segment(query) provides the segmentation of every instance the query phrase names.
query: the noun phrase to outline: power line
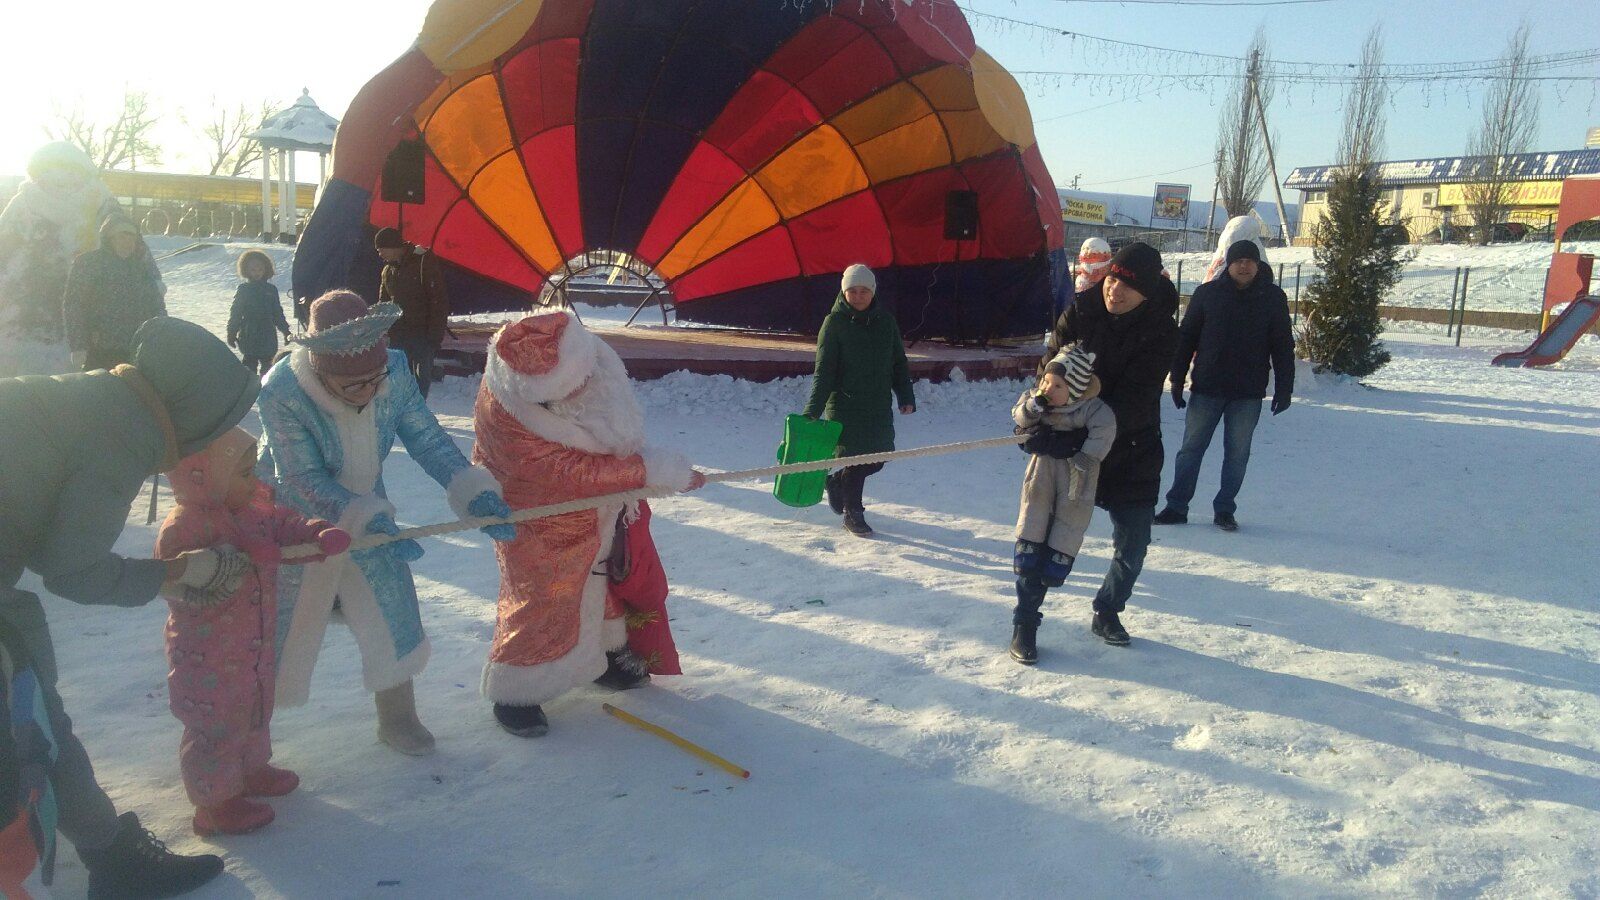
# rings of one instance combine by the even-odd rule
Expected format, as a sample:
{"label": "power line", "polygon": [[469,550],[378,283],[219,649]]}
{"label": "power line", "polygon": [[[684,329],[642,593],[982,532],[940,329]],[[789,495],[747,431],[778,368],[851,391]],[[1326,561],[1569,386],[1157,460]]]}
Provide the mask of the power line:
{"label": "power line", "polygon": [[[1171,48],[1086,34],[1039,22],[977,10],[952,0],[934,0],[935,3],[955,7],[967,14],[1016,26],[1036,29],[1055,37],[1113,48],[1124,48],[1169,56],[1205,60],[1215,65],[1237,66],[1243,63],[1243,57],[1208,52]],[[1506,65],[1501,59],[1424,63],[1406,63],[1386,64],[1379,70],[1386,76],[1412,74],[1461,74],[1490,73],[1504,69]],[[1350,71],[1357,69],[1357,63],[1332,63],[1267,59],[1264,74],[1274,77],[1290,74],[1309,74],[1327,70]],[[1600,47],[1529,58],[1527,66],[1534,69],[1561,68],[1600,61]],[[1133,2],[1133,0],[1055,0],[1055,2]]]}
{"label": "power line", "polygon": [[1259,7],[1316,4],[1335,2],[1335,0],[1054,0],[1063,3],[1096,3],[1126,5],[1160,5],[1206,7]]}
{"label": "power line", "polygon": [[1160,177],[1215,165],[1215,159],[1210,159],[1203,162],[1188,166],[1167,171],[1119,179],[1088,183],[1083,186],[1109,185]]}

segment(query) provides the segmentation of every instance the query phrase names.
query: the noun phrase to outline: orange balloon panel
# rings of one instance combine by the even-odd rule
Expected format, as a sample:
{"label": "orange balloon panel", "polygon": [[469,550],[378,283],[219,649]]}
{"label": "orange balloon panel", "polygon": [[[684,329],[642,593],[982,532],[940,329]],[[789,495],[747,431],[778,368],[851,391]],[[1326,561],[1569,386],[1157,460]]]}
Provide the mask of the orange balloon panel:
{"label": "orange balloon panel", "polygon": [[472,183],[468,195],[484,214],[546,274],[560,267],[565,260],[528,182],[521,157],[517,153],[508,151],[486,166]]}
{"label": "orange balloon panel", "polygon": [[771,200],[756,182],[744,181],[676,245],[657,267],[664,277],[673,278],[755,234],[778,223],[779,215]]}
{"label": "orange balloon panel", "polygon": [[806,135],[754,176],[772,197],[785,218],[797,216],[834,200],[865,189],[870,182],[850,146],[834,127],[824,125]]}

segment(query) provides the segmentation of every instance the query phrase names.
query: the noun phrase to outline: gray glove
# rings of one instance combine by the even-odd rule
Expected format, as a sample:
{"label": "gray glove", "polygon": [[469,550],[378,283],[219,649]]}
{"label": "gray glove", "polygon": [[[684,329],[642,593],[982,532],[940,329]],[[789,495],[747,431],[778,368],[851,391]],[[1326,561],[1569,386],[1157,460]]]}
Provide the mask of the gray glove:
{"label": "gray glove", "polygon": [[236,592],[252,566],[249,556],[227,545],[222,545],[216,548],[193,551],[179,555],[185,563],[184,573],[171,583],[175,595],[184,602],[198,606],[207,607],[219,604]]}
{"label": "gray glove", "polygon": [[1068,474],[1069,478],[1068,499],[1076,502],[1080,497],[1090,474],[1100,462],[1084,452],[1080,451],[1068,460]]}

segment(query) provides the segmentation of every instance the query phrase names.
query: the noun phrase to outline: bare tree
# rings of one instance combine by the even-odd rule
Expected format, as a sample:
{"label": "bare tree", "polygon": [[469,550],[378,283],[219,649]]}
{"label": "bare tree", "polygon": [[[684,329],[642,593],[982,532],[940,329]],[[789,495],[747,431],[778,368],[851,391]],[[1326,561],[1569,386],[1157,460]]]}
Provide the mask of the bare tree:
{"label": "bare tree", "polygon": [[1464,188],[1464,202],[1474,219],[1477,244],[1487,244],[1492,236],[1494,225],[1502,220],[1510,205],[1511,185],[1510,157],[1530,151],[1538,128],[1540,100],[1533,81],[1528,50],[1529,27],[1525,21],[1510,38],[1497,66],[1497,77],[1491,84],[1483,100],[1479,131],[1469,140],[1464,174],[1469,178]]}
{"label": "bare tree", "polygon": [[1264,31],[1258,29],[1235,84],[1234,95],[1224,107],[1220,119],[1216,146],[1218,195],[1229,217],[1246,214],[1254,205],[1269,178],[1269,166],[1255,106],[1258,98],[1263,105],[1270,104],[1272,93],[1271,79],[1265,78],[1266,40]]}
{"label": "bare tree", "polygon": [[210,118],[201,125],[200,131],[209,143],[208,174],[238,177],[262,159],[262,149],[258,143],[248,138],[272,112],[272,105],[265,100],[253,105],[244,102],[232,108],[213,103]]}
{"label": "bare tree", "polygon": [[125,88],[119,113],[112,123],[103,127],[83,111],[81,103],[66,111],[57,110],[55,121],[45,127],[45,133],[53,139],[71,142],[83,150],[100,169],[135,168],[141,163],[158,163],[160,156],[160,147],[153,139],[152,133],[157,121],[157,115],[146,92]]}
{"label": "bare tree", "polygon": [[1388,101],[1389,89],[1382,70],[1383,46],[1381,27],[1375,25],[1369,32],[1362,49],[1361,59],[1345,105],[1343,130],[1336,158],[1339,167],[1363,174],[1381,159],[1386,133],[1385,105]]}

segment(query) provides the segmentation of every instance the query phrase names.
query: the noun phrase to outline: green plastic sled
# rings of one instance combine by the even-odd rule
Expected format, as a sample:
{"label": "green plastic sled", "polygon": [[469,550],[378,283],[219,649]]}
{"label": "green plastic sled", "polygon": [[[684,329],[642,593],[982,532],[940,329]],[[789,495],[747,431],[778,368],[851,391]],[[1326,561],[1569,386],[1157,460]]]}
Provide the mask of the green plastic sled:
{"label": "green plastic sled", "polygon": [[[792,414],[786,417],[784,441],[777,450],[778,463],[785,464],[825,460],[834,457],[843,426],[838,422],[829,420],[812,420],[802,415]],[[772,492],[780,502],[793,507],[806,507],[817,504],[823,497],[827,474],[825,470],[778,475]]]}

